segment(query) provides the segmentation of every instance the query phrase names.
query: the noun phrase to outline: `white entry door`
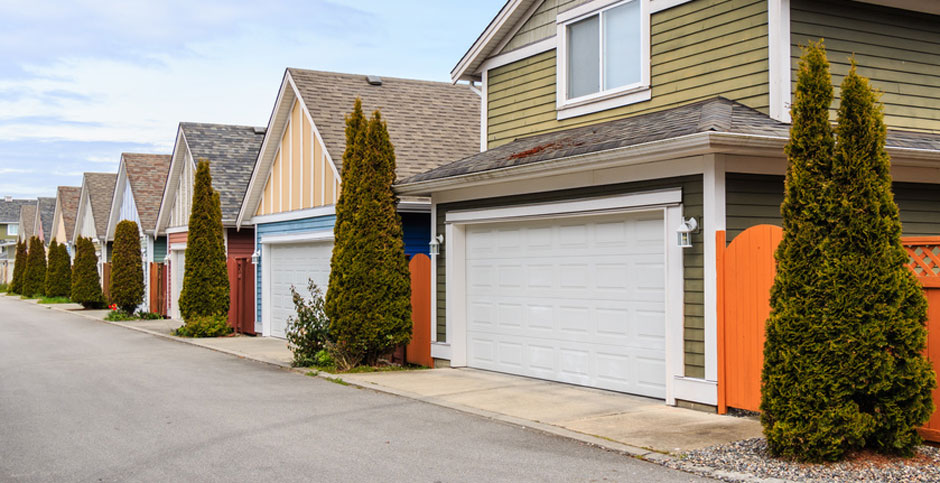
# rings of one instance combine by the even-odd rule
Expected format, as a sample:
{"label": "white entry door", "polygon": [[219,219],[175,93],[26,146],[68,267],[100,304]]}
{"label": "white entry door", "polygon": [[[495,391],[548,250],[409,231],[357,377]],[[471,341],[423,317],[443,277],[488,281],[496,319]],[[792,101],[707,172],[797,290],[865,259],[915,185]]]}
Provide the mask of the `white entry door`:
{"label": "white entry door", "polygon": [[174,250],[171,262],[171,287],[170,316],[178,320],[183,320],[179,308],[179,298],[183,284],[183,280],[185,272],[185,250]]}
{"label": "white entry door", "polygon": [[329,278],[331,253],[333,245],[332,241],[291,244],[271,244],[268,260],[263,260],[262,264],[269,264],[270,268],[264,272],[270,276],[270,283],[264,284],[270,292],[264,299],[270,302],[262,308],[262,314],[269,310],[269,315],[262,317],[271,326],[266,333],[272,336],[284,338],[288,318],[296,314],[290,290],[292,285],[305,297],[309,296],[307,289],[308,279],[313,279],[325,295]]}
{"label": "white entry door", "polygon": [[665,231],[662,210],[649,212],[531,221],[470,225],[466,227],[467,319],[468,366],[654,397],[664,398],[666,390],[665,345]]}

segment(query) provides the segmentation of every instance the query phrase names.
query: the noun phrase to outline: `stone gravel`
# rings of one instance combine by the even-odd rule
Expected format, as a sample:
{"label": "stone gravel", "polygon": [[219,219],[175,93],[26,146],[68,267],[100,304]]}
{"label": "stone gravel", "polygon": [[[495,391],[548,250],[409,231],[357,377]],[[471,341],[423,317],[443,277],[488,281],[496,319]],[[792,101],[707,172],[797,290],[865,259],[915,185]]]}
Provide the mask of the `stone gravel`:
{"label": "stone gravel", "polygon": [[752,438],[684,453],[680,458],[663,463],[667,466],[731,482],[756,481],[839,482],[901,482],[906,483],[929,482],[940,482],[940,448],[922,445],[913,459],[889,458],[866,453],[857,455],[839,463],[819,464],[799,463],[770,457],[765,438]]}

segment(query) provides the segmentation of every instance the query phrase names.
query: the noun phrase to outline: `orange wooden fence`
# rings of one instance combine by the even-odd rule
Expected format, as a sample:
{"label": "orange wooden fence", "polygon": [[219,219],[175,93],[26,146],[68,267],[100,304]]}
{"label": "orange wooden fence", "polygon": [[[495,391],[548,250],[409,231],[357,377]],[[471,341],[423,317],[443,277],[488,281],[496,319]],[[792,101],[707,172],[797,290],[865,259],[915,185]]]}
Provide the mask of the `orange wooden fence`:
{"label": "orange wooden fence", "polygon": [[161,263],[151,262],[149,273],[149,300],[150,304],[149,311],[166,317],[166,277],[167,273],[165,264]]}
{"label": "orange wooden fence", "polygon": [[[729,407],[758,412],[760,401],[760,379],[762,367],[765,324],[770,312],[770,290],[776,270],[774,252],[782,237],[782,228],[770,225],[760,225],[747,229],[726,246],[726,232],[718,231],[716,238],[717,245],[718,375],[718,411],[724,415]],[[927,355],[937,371],[940,360],[940,237],[905,237],[903,243],[910,256],[910,267],[924,288],[928,301],[928,340]],[[940,442],[940,411],[936,411],[920,433],[927,439]],[[940,388],[933,393],[934,404],[940,409]]]}
{"label": "orange wooden fence", "polygon": [[249,258],[237,258],[231,257],[226,260],[230,287],[230,306],[228,316],[228,322],[238,333],[255,334],[255,278],[254,266]]}
{"label": "orange wooden fence", "polygon": [[406,348],[405,355],[407,362],[433,368],[433,361],[430,350],[431,334],[431,310],[430,305],[431,293],[430,258],[423,254],[417,254],[411,260],[409,264],[411,276],[411,297],[413,328],[411,341]]}

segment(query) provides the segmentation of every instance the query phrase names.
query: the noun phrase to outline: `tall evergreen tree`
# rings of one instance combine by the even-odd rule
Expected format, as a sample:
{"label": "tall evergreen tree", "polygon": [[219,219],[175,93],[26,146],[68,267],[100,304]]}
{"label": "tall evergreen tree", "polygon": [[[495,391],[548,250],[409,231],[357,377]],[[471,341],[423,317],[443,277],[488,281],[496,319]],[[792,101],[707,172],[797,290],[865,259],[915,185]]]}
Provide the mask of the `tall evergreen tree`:
{"label": "tall evergreen tree", "polygon": [[44,287],[46,272],[46,255],[43,243],[39,238],[34,236],[30,238],[27,262],[27,270],[25,275],[24,288],[23,294],[29,297],[40,296],[44,296]]}
{"label": "tall evergreen tree", "polygon": [[[48,283],[48,274],[47,277],[47,295],[58,297],[69,297],[71,289],[71,263],[66,244],[62,243],[57,245],[55,258],[57,262],[55,274],[51,288]],[[54,257],[50,247],[50,260]]]}
{"label": "tall evergreen tree", "polygon": [[11,292],[18,294],[22,294],[24,290],[25,275],[27,266],[28,254],[27,244],[25,240],[17,242],[14,263],[14,270],[11,288]]}
{"label": "tall evergreen tree", "polygon": [[59,245],[56,240],[52,240],[48,248],[47,259],[47,268],[44,283],[44,293],[49,297],[56,297],[56,281],[61,271],[61,266],[58,249]]}
{"label": "tall evergreen tree", "polygon": [[115,230],[115,238],[113,246],[112,267],[109,292],[112,303],[117,305],[122,311],[132,314],[143,301],[144,288],[143,281],[143,268],[140,244],[139,229],[136,222],[128,220],[120,221]]}
{"label": "tall evergreen tree", "polygon": [[76,243],[76,253],[72,275],[71,298],[72,302],[81,304],[84,308],[97,308],[105,304],[100,278],[97,267],[98,259],[91,239],[84,237],[79,237]]}
{"label": "tall evergreen tree", "polygon": [[230,289],[227,271],[224,238],[219,195],[212,187],[209,160],[201,159],[198,163],[194,185],[185,259],[185,268],[182,288],[179,299],[179,305],[182,317],[187,322],[196,317],[223,315],[227,314],[230,302]]}
{"label": "tall evergreen tree", "polygon": [[368,122],[362,113],[361,100],[357,98],[352,113],[347,117],[346,136],[347,143],[343,158],[342,188],[336,211],[335,237],[325,310],[330,322],[330,334],[336,344],[366,363],[371,364],[398,345],[409,342],[411,335],[410,279],[402,237],[401,221],[396,209],[397,199],[391,187],[395,179],[395,156],[386,125],[377,110]]}
{"label": "tall evergreen tree", "polygon": [[931,391],[935,386],[934,374],[923,353],[926,343],[927,304],[922,289],[908,266],[909,257],[901,242],[902,229],[898,207],[893,198],[889,156],[885,150],[886,127],[883,118],[883,108],[867,80],[858,75],[853,59],[850,71],[841,84],[841,99],[838,114],[837,141],[832,176],[832,225],[826,249],[828,263],[823,278],[840,291],[832,316],[845,324],[839,342],[843,344],[842,374],[861,412],[875,419],[873,432],[865,437],[865,446],[878,451],[910,456],[921,440],[915,429],[928,420],[933,411]]}

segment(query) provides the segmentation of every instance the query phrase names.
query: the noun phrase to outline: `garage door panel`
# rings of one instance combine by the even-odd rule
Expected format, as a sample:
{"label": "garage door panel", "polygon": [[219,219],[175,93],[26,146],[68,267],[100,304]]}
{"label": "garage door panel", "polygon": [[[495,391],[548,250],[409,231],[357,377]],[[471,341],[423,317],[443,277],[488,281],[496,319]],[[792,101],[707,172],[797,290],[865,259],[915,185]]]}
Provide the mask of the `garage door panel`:
{"label": "garage door panel", "polygon": [[329,270],[332,247],[332,242],[320,242],[318,243],[290,244],[273,244],[270,251],[271,281],[269,287],[271,291],[267,299],[271,301],[270,334],[276,337],[285,337],[287,319],[296,314],[290,289],[293,285],[300,292],[306,294],[308,279],[312,279],[325,293],[329,279]]}
{"label": "garage door panel", "polygon": [[469,226],[467,232],[468,361],[475,367],[659,397],[665,396],[665,234],[662,212],[515,223],[511,227],[498,224]]}

